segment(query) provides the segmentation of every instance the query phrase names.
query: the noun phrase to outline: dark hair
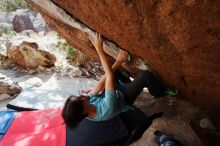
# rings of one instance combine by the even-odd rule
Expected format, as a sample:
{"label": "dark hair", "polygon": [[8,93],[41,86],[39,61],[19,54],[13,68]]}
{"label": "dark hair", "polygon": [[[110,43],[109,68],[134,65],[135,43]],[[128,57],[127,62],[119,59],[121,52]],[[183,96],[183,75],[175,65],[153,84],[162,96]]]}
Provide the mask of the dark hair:
{"label": "dark hair", "polygon": [[86,117],[86,113],[85,115],[84,111],[82,97],[80,96],[70,96],[66,101],[62,112],[62,116],[64,120],[64,122],[67,126],[68,127],[71,129],[75,128],[82,119]]}

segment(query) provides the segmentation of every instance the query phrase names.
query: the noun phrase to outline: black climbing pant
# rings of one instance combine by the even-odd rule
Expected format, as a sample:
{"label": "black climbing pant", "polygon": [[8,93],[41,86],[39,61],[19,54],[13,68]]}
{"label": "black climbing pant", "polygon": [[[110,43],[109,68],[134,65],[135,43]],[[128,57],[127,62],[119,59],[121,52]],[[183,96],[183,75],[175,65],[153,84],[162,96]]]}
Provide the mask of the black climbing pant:
{"label": "black climbing pant", "polygon": [[126,102],[130,105],[133,105],[134,102],[138,96],[143,90],[144,87],[147,87],[151,95],[155,96],[156,97],[160,97],[165,95],[165,88],[164,86],[152,72],[148,71],[142,71],[136,76],[135,76],[133,81],[129,83],[126,83],[126,85],[124,87],[119,89],[124,94]]}
{"label": "black climbing pant", "polygon": [[[119,86],[119,90],[123,92],[125,99],[127,103],[128,104],[132,106],[134,102],[138,96],[142,91],[144,87],[147,87],[150,93],[155,97],[164,96],[165,89],[161,83],[159,81],[151,72],[147,71],[142,71],[136,76],[135,76],[133,81],[130,81],[130,79],[122,74],[121,72],[117,71],[116,70],[115,75],[115,76],[117,80],[117,84],[121,84],[119,83],[122,82],[125,84],[123,86]],[[120,116],[130,134],[128,140],[125,145],[130,145],[128,144],[140,138],[143,133],[151,124],[154,119],[162,116],[164,114],[162,113],[157,113],[150,116],[145,115],[142,111],[135,107],[134,106],[134,110],[130,110],[126,112],[121,113]]]}

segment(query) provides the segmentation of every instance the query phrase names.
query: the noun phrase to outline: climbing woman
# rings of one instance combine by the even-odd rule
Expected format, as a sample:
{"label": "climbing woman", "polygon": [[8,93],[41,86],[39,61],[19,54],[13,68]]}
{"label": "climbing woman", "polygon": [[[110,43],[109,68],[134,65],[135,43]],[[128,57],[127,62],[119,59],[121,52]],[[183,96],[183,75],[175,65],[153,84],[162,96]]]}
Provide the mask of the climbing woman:
{"label": "climbing woman", "polygon": [[[153,74],[148,71],[143,71],[135,77],[133,81],[122,86],[117,85],[116,83],[118,79],[115,75],[117,69],[127,58],[128,54],[124,51],[121,52],[115,63],[111,67],[109,62],[103,49],[103,43],[102,38],[100,34],[96,34],[96,37],[94,41],[90,38],[91,42],[92,42],[98,54],[105,72],[105,74],[100,80],[97,84],[95,88],[94,88],[86,95],[74,96],[70,96],[67,100],[64,106],[62,114],[64,121],[69,128],[75,128],[80,121],[85,117],[93,121],[105,121],[110,119],[121,113],[123,113],[130,110],[134,110],[133,106],[132,106],[135,100],[140,93],[144,87],[148,87],[151,94],[155,96],[163,96],[164,90],[163,88],[156,79]],[[100,91],[105,87],[105,92],[100,94]]]}

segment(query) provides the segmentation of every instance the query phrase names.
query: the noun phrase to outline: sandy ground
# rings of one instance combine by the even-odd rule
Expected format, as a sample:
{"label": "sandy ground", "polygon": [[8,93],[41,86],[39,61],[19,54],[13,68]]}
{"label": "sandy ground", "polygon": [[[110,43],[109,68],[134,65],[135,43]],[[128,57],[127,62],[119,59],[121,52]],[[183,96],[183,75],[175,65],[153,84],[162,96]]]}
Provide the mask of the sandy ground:
{"label": "sandy ground", "polygon": [[[18,82],[19,86],[21,86],[23,90],[21,93],[26,92],[31,90],[36,96],[37,97],[41,97],[54,99],[58,100],[63,101],[63,98],[67,98],[70,95],[78,95],[83,89],[87,89],[91,88],[95,86],[96,82],[94,79],[90,78],[85,78],[79,77],[71,78],[67,76],[61,76],[57,74],[52,72],[48,73],[33,74],[18,72],[15,70],[1,70],[0,68],[0,77],[4,77],[2,81],[10,83],[14,82]],[[7,100],[7,101],[0,102],[0,107],[1,109],[5,107],[5,105],[11,100]]]}

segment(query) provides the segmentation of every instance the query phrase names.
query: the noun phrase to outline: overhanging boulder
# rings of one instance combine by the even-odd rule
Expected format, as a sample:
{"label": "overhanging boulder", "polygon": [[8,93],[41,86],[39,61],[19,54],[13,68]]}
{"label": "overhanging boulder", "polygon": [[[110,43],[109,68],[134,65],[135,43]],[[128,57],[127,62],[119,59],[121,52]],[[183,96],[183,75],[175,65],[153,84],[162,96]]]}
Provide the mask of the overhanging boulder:
{"label": "overhanging boulder", "polygon": [[[170,0],[163,1],[155,0],[143,0],[131,1],[133,0],[106,1],[74,0],[76,1],[67,0],[63,1],[59,0],[26,0],[41,13],[49,25],[63,36],[72,45],[86,54],[98,60],[98,56],[88,38],[87,33],[94,36],[94,30],[100,33],[107,39],[118,44],[111,49],[120,49],[122,48],[130,53],[132,58],[135,58],[131,65],[123,66],[130,72],[135,73],[140,68],[147,68],[147,64],[160,75],[161,78],[168,84],[180,89],[182,97],[187,98],[198,104],[208,106],[219,110],[220,102],[220,88],[220,54],[220,17],[219,13],[220,11],[219,2],[215,0],[207,1],[202,1],[186,0],[182,1]],[[73,21],[78,20],[83,23],[74,23],[78,26],[73,26]],[[113,47],[107,41],[105,41],[107,46]],[[142,58],[144,62],[140,61],[137,57]],[[110,54],[113,58],[116,56]]]}

